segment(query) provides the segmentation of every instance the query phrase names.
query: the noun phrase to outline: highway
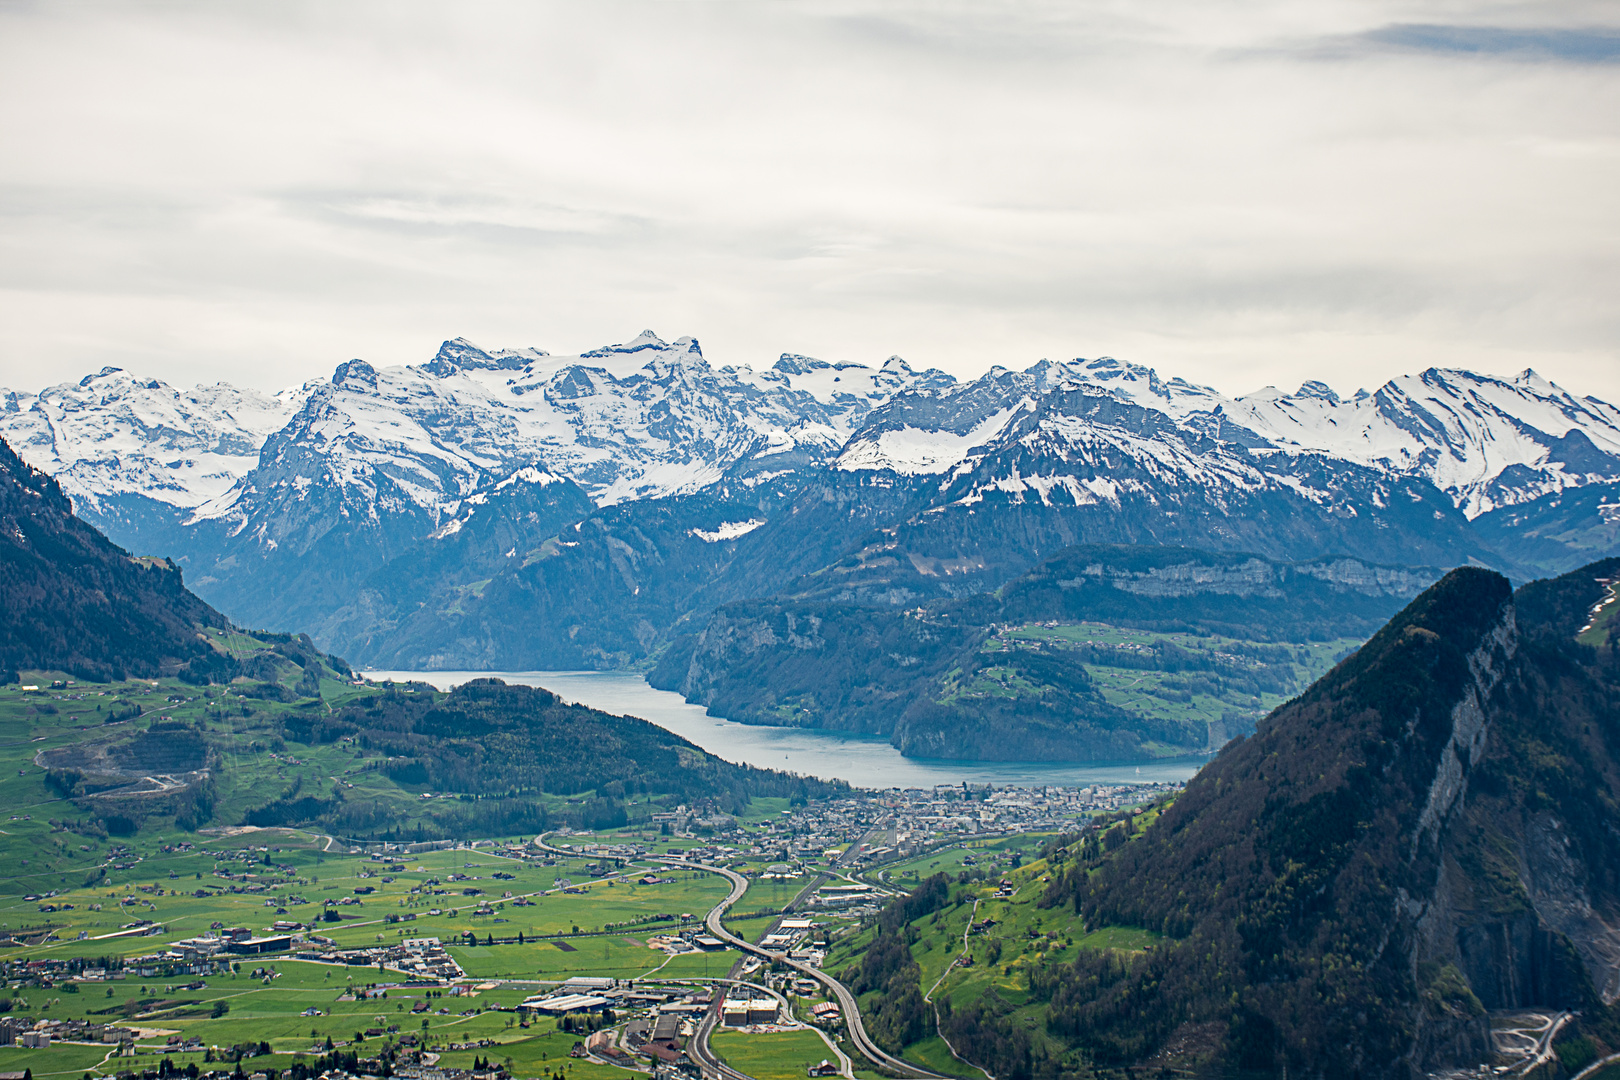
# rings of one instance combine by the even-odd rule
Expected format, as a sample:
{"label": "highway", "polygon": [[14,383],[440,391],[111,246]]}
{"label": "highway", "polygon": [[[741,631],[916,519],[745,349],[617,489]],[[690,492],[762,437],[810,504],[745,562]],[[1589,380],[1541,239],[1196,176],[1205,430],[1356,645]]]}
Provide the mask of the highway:
{"label": "highway", "polygon": [[[705,925],[713,936],[740,950],[786,966],[824,986],[838,1002],[852,1041],[858,1050],[872,1062],[910,1080],[958,1080],[953,1077],[928,1070],[887,1053],[874,1042],[865,1031],[855,995],[840,981],[818,968],[789,959],[784,953],[766,949],[730,933],[722,924],[724,913],[746,893],[750,880],[743,875],[727,868],[670,857],[649,856],[649,860],[672,866],[712,873],[725,877],[731,886],[728,896],[713,907],[706,916]],[[706,1038],[693,1038],[693,1046],[701,1045],[709,1060],[699,1063],[717,1071],[728,1080],[751,1080],[717,1060],[708,1050]],[[549,832],[536,837],[536,845],[547,851],[567,856],[577,856],[577,852],[551,846],[544,841]],[[703,1021],[712,1027],[717,1010],[712,1008]]]}
{"label": "highway", "polygon": [[705,922],[711,934],[738,949],[784,965],[826,987],[838,1001],[852,1041],[860,1052],[874,1063],[912,1080],[953,1080],[944,1074],[936,1073],[893,1056],[881,1049],[866,1033],[854,994],[838,980],[820,969],[789,959],[785,954],[761,947],[730,933],[721,922],[725,911],[746,893],[749,879],[739,873],[722,867],[673,859],[659,859],[666,864],[723,875],[732,885],[729,896],[710,910]]}
{"label": "highway", "polygon": [[[709,1046],[709,1038],[721,1018],[719,998],[717,994],[713,1006],[706,1012],[693,1037],[686,1046],[687,1053],[701,1065],[730,1080],[735,1080],[744,1075],[726,1064],[713,1054]],[[791,1015],[790,1003],[784,995],[761,984],[730,978],[710,982],[721,982],[730,987],[745,987],[776,999],[785,1018]],[[846,1080],[854,1080],[852,1063],[848,1057],[826,1033],[816,1028],[810,1028],[827,1046],[831,1055],[839,1062],[840,1075]]]}
{"label": "highway", "polygon": [[[753,1080],[726,1064],[713,1053],[709,1045],[710,1034],[721,1018],[721,995],[719,986],[711,986],[711,1003],[709,1009],[705,1012],[696,1032],[686,1045],[686,1049],[707,1075],[716,1075],[725,1080]],[[726,899],[710,911],[713,918],[713,910],[723,911],[742,897],[747,890],[747,879],[742,879],[740,884],[731,875],[727,875],[732,887]],[[670,863],[670,865],[695,866],[702,864]]]}

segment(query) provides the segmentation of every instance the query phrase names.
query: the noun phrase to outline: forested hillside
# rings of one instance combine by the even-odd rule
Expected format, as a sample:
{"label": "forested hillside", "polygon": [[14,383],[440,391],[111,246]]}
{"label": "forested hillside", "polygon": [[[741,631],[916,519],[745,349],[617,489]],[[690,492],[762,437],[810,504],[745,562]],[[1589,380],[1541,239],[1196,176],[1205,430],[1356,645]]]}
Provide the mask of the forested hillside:
{"label": "forested hillside", "polygon": [[0,611],[0,673],[49,667],[89,679],[167,674],[216,652],[198,632],[226,626],[226,619],[184,588],[180,570],[168,559],[136,559],[76,517],[56,481],[22,462],[5,442],[0,440]]}
{"label": "forested hillside", "polygon": [[731,720],[885,734],[909,756],[975,759],[1121,760],[1204,750],[1248,729],[1269,708],[1296,693],[1439,574],[1433,570],[1376,566],[1346,557],[1294,563],[1183,548],[1085,545],[1066,550],[995,593],[895,610],[843,603],[769,600],[734,604],[717,611],[703,631],[676,641],[649,678],[655,686],[674,690]]}
{"label": "forested hillside", "polygon": [[446,694],[392,690],[360,700],[329,717],[308,714],[288,720],[286,731],[308,745],[351,736],[362,748],[385,755],[384,773],[401,784],[488,798],[518,798],[596,792],[612,805],[593,807],[593,814],[625,821],[624,799],[670,795],[687,802],[714,797],[732,809],[744,808],[751,797],[818,798],[848,786],[719,760],[675,734],[637,717],[616,716],[562,700],[545,689],[503,683],[499,679],[476,679]]}
{"label": "forested hillside", "polygon": [[344,660],[321,653],[306,635],[241,631],[185,589],[173,565],[132,558],[73,515],[55,482],[21,464],[0,442],[0,660],[55,688],[7,692],[0,700],[0,723],[43,769],[48,799],[65,800],[63,813],[100,831],[129,835],[154,820],[193,829],[205,824],[314,825],[350,835],[432,837],[505,834],[558,823],[621,824],[655,798],[743,809],[755,795],[805,800],[848,787],[727,763],[649,722],[565,704],[545,691],[481,679],[445,695],[428,686],[384,687],[360,683]]}
{"label": "forested hillside", "polygon": [[1048,971],[1036,990],[1049,1004],[1047,1028],[1106,1062],[1140,1061],[1200,1024],[1220,1024],[1219,1059],[1227,1069],[1315,1076],[1395,1076],[1489,1058],[1486,1010],[1539,1005],[1586,1010],[1590,1026],[1614,1043],[1619,1030],[1609,1009],[1620,970],[1610,942],[1620,924],[1620,653],[1610,632],[1591,645],[1576,641],[1620,566],[1612,560],[1511,594],[1505,579],[1483,570],[1456,570],[1416,600],[1351,658],[1206,768],[1146,834],[1111,855],[1098,849],[1050,884],[1046,903],[1074,908],[1090,927],[1140,927],[1164,936],[1169,946],[1131,957],[1091,953]]}

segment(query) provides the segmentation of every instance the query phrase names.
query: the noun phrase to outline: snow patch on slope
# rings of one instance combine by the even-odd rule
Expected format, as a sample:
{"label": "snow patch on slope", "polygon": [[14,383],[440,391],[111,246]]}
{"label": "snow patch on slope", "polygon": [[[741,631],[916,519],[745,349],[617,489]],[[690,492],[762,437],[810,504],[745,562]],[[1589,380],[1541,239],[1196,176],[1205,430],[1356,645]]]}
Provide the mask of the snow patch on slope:
{"label": "snow patch on slope", "polygon": [[905,475],[927,475],[944,473],[964,460],[973,448],[981,446],[1002,433],[1020,407],[1013,405],[996,411],[962,434],[946,430],[905,427],[877,432],[867,439],[851,442],[837,460],[836,467],[843,471],[890,470]]}
{"label": "snow patch on slope", "polygon": [[735,539],[745,535],[766,524],[766,521],[751,518],[741,522],[722,522],[715,530],[710,531],[694,528],[689,530],[689,534],[706,542],[713,543]]}

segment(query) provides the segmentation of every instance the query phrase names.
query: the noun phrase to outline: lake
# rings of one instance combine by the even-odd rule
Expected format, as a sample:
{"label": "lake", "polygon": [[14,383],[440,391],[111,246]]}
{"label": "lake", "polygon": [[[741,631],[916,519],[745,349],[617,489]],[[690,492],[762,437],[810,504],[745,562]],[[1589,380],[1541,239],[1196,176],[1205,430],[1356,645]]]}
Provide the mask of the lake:
{"label": "lake", "polygon": [[1028,786],[1048,784],[1070,786],[1188,780],[1207,759],[1203,757],[1170,759],[1147,763],[1102,763],[986,762],[905,758],[883,737],[861,737],[804,729],[744,725],[706,715],[704,707],[687,703],[679,694],[651,688],[640,674],[624,672],[437,672],[367,671],[364,676],[375,680],[422,681],[444,691],[476,677],[497,677],[509,683],[544,687],[566,700],[610,713],[640,717],[683,737],[712,754],[730,762],[844,781],[862,788],[921,787],[965,782]]}

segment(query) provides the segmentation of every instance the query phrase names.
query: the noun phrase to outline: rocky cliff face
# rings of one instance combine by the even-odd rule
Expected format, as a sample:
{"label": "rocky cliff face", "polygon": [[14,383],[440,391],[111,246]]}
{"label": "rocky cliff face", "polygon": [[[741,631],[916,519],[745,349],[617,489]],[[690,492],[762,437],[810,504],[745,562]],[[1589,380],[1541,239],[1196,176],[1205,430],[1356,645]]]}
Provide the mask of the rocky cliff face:
{"label": "rocky cliff face", "polygon": [[1121,923],[1158,929],[1176,940],[1113,986],[1059,981],[1063,1021],[1103,1053],[1129,1045],[1115,1008],[1128,999],[1144,1001],[1135,1022],[1161,1044],[1182,1024],[1218,1019],[1229,1026],[1220,1054],[1228,1068],[1301,1076],[1405,1076],[1488,1059],[1488,1008],[1584,1009],[1582,1023],[1611,1035],[1620,968],[1620,653],[1605,624],[1589,625],[1620,559],[1510,594],[1505,579],[1479,570],[1456,570],[1417,599],[1350,659],[1206,768],[1151,830],[1096,872],[1054,885],[1053,902],[1074,901],[1094,925]]}
{"label": "rocky cliff face", "polygon": [[[1571,643],[1580,627],[1567,619],[1533,623],[1522,654],[1507,667],[1479,710],[1471,697],[1458,704],[1452,739],[1443,757],[1413,846],[1435,845],[1437,870],[1430,897],[1412,902],[1417,924],[1413,964],[1452,964],[1465,974],[1476,996],[1490,1010],[1537,1005],[1578,1008],[1595,1000],[1612,1005],[1620,994],[1620,883],[1611,861],[1619,857],[1620,791],[1613,641],[1606,640],[1596,649]],[[1522,590],[1533,609],[1537,594],[1559,589],[1586,594],[1589,604],[1602,596],[1601,584],[1620,569],[1620,561],[1613,560],[1551,582],[1536,582]],[[1480,687],[1488,686],[1496,672],[1481,666]]]}

